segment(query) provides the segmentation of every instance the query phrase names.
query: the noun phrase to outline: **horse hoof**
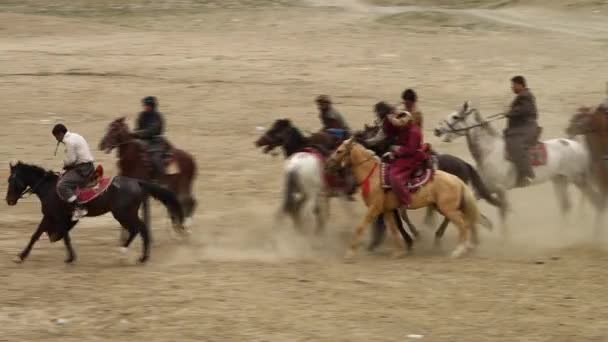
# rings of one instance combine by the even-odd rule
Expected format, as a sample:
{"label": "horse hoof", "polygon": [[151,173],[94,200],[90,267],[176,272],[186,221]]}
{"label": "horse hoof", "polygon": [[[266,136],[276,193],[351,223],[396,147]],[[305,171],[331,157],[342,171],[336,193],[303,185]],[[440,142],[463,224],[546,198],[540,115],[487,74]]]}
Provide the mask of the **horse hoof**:
{"label": "horse hoof", "polygon": [[145,264],[149,258],[149,256],[143,256],[139,258],[138,261],[139,264]]}
{"label": "horse hoof", "polygon": [[70,258],[66,258],[64,261],[64,263],[69,264],[74,264],[72,263],[76,260],[75,259],[74,257],[68,257]]}
{"label": "horse hoof", "polygon": [[12,261],[17,264],[20,264],[24,262],[24,258],[22,258],[22,257],[18,255],[18,256],[13,257]]}
{"label": "horse hoof", "polygon": [[345,262],[350,263],[354,262],[355,256],[355,252],[351,250],[350,250],[345,254],[344,259]]}
{"label": "horse hoof", "polygon": [[396,251],[391,254],[391,258],[395,259],[399,259],[404,257],[408,254],[407,253],[406,251]]}
{"label": "horse hoof", "polygon": [[467,248],[463,246],[459,246],[452,252],[451,257],[453,259],[459,258],[462,256],[467,252]]}

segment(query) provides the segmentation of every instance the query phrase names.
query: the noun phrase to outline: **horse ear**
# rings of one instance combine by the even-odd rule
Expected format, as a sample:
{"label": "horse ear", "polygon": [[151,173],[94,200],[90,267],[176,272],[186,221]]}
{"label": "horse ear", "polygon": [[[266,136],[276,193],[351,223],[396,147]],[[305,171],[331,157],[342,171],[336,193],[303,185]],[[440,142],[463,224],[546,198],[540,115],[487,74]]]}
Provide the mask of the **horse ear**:
{"label": "horse ear", "polygon": [[126,120],[126,116],[123,116],[119,118],[118,121],[121,122],[125,122]]}
{"label": "horse ear", "polygon": [[15,163],[12,159],[9,163],[10,169],[13,169],[15,167]]}

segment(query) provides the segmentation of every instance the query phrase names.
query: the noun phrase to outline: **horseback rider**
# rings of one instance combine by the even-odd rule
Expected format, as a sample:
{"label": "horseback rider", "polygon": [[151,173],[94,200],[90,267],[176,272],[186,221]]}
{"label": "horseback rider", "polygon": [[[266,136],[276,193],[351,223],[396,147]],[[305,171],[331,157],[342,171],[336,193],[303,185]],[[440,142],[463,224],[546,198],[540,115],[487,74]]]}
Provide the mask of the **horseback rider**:
{"label": "horseback rider", "polygon": [[390,150],[383,155],[383,158],[389,161],[390,165],[389,172],[389,177],[392,189],[402,204],[407,207],[410,203],[410,194],[407,187],[407,183],[411,175],[428,157],[423,149],[422,142],[422,133],[420,128],[414,121],[411,114],[406,111],[398,112],[395,107],[385,102],[380,102],[375,105],[374,110],[382,127],[374,137],[366,140],[366,144],[372,146],[386,139],[390,139],[393,145]]}
{"label": "horseback rider", "polygon": [[508,155],[517,168],[517,186],[522,187],[531,184],[535,176],[529,161],[528,149],[538,141],[539,129],[537,122],[538,116],[535,97],[527,86],[524,76],[516,76],[511,79],[512,86],[512,90],[516,95],[506,116],[508,120],[507,127],[504,132],[505,141]]}
{"label": "horseback rider", "polygon": [[350,137],[351,133],[350,129],[343,117],[333,106],[331,99],[328,95],[320,95],[316,98],[316,102],[319,112],[319,117],[323,126],[321,130],[336,136],[341,141],[342,141]]}
{"label": "horseback rider", "polygon": [[53,127],[52,132],[58,143],[63,143],[65,146],[65,156],[63,169],[64,171],[57,184],[57,191],[60,198],[67,203],[72,210],[72,220],[77,221],[87,215],[87,209],[77,203],[76,188],[87,186],[95,172],[94,164],[94,160],[87,142],[81,135],[69,131],[64,124],[58,124]]}
{"label": "horseback rider", "polygon": [[413,89],[409,88],[404,90],[401,96],[403,103],[405,111],[411,113],[414,122],[422,129],[423,127],[423,115],[421,111],[419,111],[417,103],[418,101],[418,95]]}
{"label": "horseback rider", "polygon": [[139,113],[136,124],[136,128],[132,135],[133,137],[142,141],[146,144],[146,149],[152,165],[152,179],[158,180],[165,175],[164,156],[167,148],[167,144],[163,136],[165,128],[165,122],[162,114],[158,110],[158,102],[155,96],[147,96],[142,99],[143,111]]}

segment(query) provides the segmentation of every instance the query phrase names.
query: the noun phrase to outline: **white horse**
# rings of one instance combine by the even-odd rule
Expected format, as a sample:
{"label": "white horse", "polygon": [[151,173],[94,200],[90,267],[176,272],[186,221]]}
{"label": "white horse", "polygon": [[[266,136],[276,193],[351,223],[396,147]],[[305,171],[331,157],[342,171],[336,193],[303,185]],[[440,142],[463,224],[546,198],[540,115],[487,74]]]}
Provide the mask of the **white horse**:
{"label": "white horse", "polygon": [[302,222],[302,215],[313,213],[316,219],[317,233],[323,231],[328,217],[328,195],[325,189],[325,182],[322,178],[324,174],[324,164],[318,156],[308,152],[299,152],[290,156],[286,161],[284,167],[285,182],[282,212],[289,215],[293,220],[296,227],[301,230]]}
{"label": "white horse", "polygon": [[[435,130],[435,135],[443,138],[443,142],[449,142],[458,137],[465,136],[471,155],[475,159],[478,170],[485,184],[491,191],[496,193],[503,203],[507,203],[506,191],[516,187],[517,175],[514,164],[507,159],[505,142],[502,135],[492,127],[490,123],[482,118],[480,112],[467,101],[460,110],[448,115],[446,119],[439,123]],[[532,184],[537,184],[552,181],[560,206],[564,212],[568,212],[571,206],[567,193],[568,184],[572,183],[578,188],[598,207],[597,196],[592,189],[589,174],[591,158],[587,150],[581,143],[573,140],[560,138],[543,141],[546,147],[547,157],[546,164],[532,167],[536,176]],[[500,209],[500,213],[504,226],[506,207]]]}

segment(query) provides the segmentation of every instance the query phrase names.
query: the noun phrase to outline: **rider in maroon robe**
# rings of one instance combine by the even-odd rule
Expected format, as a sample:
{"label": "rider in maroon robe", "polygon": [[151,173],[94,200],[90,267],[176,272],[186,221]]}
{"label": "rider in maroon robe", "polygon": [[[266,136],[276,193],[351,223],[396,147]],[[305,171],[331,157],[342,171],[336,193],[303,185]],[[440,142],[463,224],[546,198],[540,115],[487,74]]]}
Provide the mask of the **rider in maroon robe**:
{"label": "rider in maroon robe", "polygon": [[[411,175],[427,158],[427,153],[425,153],[422,144],[422,133],[418,125],[412,120],[412,116],[409,112],[403,111],[399,112],[392,106],[384,102],[376,104],[375,111],[382,123],[382,130],[380,131],[383,139],[389,139],[392,144],[390,151],[384,154],[383,158],[388,159],[390,164],[389,173],[389,177],[393,191],[403,205],[408,206],[411,200],[410,193],[406,185]],[[373,140],[379,139],[379,137],[374,137]]]}

